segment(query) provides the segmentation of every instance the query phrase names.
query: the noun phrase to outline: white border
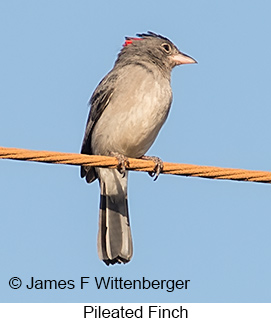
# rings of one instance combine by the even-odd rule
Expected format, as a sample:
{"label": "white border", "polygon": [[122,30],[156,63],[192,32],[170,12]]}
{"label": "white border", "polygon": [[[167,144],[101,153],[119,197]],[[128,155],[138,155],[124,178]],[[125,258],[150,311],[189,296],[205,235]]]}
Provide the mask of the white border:
{"label": "white border", "polygon": [[[107,310],[120,309],[122,305],[126,309],[135,310],[142,306],[144,318],[129,318],[129,320],[136,320],[140,322],[151,320],[157,321],[158,317],[154,315],[152,319],[148,319],[148,310],[149,306],[157,306],[161,308],[165,308],[171,310],[180,308],[188,310],[188,318],[176,318],[175,321],[180,321],[200,323],[201,322],[215,323],[234,322],[248,322],[271,323],[271,304],[234,303],[172,303],[125,303],[123,304],[115,303],[28,303],[2,303],[0,306],[0,322],[7,323],[26,322],[31,323],[44,322],[49,323],[60,322],[62,323],[71,322],[75,323],[96,321],[101,322],[108,322],[112,321],[116,322],[120,319],[110,318],[95,318],[93,314],[88,314],[84,319],[84,306],[100,307]],[[164,322],[170,319],[165,318],[159,321]],[[177,311],[173,312],[176,316]]]}

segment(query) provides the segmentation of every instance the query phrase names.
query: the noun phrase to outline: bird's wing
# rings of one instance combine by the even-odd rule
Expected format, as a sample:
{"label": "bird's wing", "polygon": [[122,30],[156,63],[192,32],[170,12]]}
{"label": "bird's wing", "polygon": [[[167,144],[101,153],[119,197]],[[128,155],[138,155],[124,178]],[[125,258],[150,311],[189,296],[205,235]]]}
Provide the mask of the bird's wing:
{"label": "bird's wing", "polygon": [[81,149],[81,154],[92,154],[91,145],[91,136],[93,128],[96,122],[97,122],[104,110],[107,106],[113,94],[117,77],[116,73],[111,72],[104,77],[95,90],[89,101],[90,110],[85,131],[85,133]]}

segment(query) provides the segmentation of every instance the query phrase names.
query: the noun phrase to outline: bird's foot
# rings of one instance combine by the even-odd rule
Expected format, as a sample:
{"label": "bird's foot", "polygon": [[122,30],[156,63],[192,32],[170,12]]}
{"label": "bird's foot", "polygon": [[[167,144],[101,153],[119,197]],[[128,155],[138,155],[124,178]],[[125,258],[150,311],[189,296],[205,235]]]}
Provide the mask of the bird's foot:
{"label": "bird's foot", "polygon": [[142,156],[141,159],[146,160],[150,160],[154,162],[155,164],[154,169],[147,173],[152,177],[154,177],[154,181],[156,181],[160,173],[162,172],[163,168],[163,162],[160,158],[153,156]]}
{"label": "bird's foot", "polygon": [[118,164],[117,169],[122,176],[122,177],[126,177],[125,176],[126,167],[129,167],[129,161],[127,157],[117,152],[110,152],[110,155],[114,157],[118,160]]}

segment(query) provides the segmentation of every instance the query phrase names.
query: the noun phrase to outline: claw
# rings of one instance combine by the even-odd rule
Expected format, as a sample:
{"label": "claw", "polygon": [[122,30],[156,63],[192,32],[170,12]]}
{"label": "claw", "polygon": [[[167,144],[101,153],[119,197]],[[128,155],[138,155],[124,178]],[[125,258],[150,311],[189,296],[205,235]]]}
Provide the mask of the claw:
{"label": "claw", "polygon": [[130,166],[129,165],[129,161],[128,158],[121,154],[116,152],[110,152],[110,154],[118,160],[118,164],[117,169],[122,176],[123,177],[125,177],[126,167]]}
{"label": "claw", "polygon": [[163,162],[160,158],[153,156],[142,156],[141,159],[148,160],[150,160],[154,162],[155,164],[154,169],[147,173],[152,177],[154,177],[154,181],[156,181],[160,173],[162,172],[163,168]]}

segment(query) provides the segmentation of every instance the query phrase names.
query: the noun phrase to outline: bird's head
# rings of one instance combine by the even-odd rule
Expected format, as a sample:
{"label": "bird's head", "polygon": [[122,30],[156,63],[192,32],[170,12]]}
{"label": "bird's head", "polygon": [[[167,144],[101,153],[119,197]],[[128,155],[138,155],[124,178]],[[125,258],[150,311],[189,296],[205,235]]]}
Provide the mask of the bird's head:
{"label": "bird's head", "polygon": [[171,71],[172,68],[178,65],[184,64],[188,64],[197,63],[193,58],[183,53],[167,38],[149,31],[148,33],[137,34],[137,38],[131,37],[126,37],[125,43],[123,44],[123,48],[119,54],[117,62],[130,63],[134,62],[147,61],[152,63],[165,70]]}

